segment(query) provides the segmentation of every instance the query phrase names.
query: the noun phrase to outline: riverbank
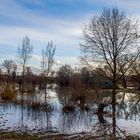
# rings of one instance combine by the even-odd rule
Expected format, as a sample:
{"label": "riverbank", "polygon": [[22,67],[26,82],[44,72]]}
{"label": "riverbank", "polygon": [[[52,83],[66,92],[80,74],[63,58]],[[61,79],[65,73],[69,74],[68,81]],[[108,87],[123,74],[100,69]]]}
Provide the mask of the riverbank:
{"label": "riverbank", "polygon": [[52,134],[54,133],[45,135],[35,134],[20,133],[14,132],[8,132],[0,131],[0,140],[94,140],[92,139],[97,140],[104,140],[106,138],[109,140],[139,140],[139,137],[137,136],[127,136],[124,138],[120,138],[122,137],[117,138],[110,136],[103,136],[95,137],[91,135],[93,134],[88,133],[88,134],[83,132],[78,134],[71,134],[73,135],[67,134]]}

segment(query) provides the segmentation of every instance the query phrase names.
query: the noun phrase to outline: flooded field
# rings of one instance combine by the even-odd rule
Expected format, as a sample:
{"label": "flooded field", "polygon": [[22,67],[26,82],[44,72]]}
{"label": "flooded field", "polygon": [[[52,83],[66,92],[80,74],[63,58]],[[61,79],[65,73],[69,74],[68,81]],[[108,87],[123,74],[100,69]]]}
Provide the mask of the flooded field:
{"label": "flooded field", "polygon": [[[38,133],[46,135],[49,134],[65,134],[69,135],[80,134],[88,135],[98,137],[106,137],[111,135],[115,133],[116,137],[124,137],[128,135],[135,135],[140,136],[140,98],[139,94],[119,92],[117,95],[117,100],[116,111],[117,112],[113,113],[111,105],[107,105],[104,109],[104,113],[97,113],[99,103],[98,103],[94,92],[86,95],[84,99],[73,97],[68,89],[63,90],[51,89],[47,89],[47,93],[43,90],[36,89],[33,93],[27,93],[21,94],[23,93],[18,92],[13,100],[6,101],[1,98],[0,107],[0,129],[3,131],[15,131],[18,133],[26,132],[29,133]],[[106,102],[110,100],[111,93],[108,91],[102,91],[100,94],[100,101]]]}

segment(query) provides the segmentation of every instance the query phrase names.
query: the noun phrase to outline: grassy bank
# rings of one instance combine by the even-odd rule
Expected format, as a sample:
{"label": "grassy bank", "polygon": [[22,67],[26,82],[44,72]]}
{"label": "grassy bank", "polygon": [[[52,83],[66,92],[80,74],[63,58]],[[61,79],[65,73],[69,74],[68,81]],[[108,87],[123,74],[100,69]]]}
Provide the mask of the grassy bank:
{"label": "grassy bank", "polygon": [[[85,134],[84,132],[80,134],[69,135],[61,134],[52,134],[45,136],[37,134],[30,135],[26,133],[19,134],[15,132],[6,132],[0,131],[0,140],[94,140],[92,139],[97,140],[101,140],[106,138],[104,136],[100,136],[94,137],[95,136]],[[107,136],[108,140],[139,140],[139,137],[137,136],[126,136],[126,138],[115,138],[111,136]]]}
{"label": "grassy bank", "polygon": [[0,131],[0,140],[43,140],[44,138],[45,137],[36,134],[32,135],[30,135],[26,133],[19,134],[15,132],[6,132]]}

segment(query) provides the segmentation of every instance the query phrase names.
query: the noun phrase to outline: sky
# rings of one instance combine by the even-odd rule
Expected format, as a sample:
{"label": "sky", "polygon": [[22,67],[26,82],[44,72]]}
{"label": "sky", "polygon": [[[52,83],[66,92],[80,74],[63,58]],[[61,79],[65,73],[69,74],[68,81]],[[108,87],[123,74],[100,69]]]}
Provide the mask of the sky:
{"label": "sky", "polygon": [[80,46],[79,44],[82,42],[82,30],[84,25],[88,23],[91,17],[101,14],[103,8],[105,7],[109,8],[116,7],[125,12],[131,17],[135,17],[136,18],[140,16],[140,0],[0,0],[0,63],[5,59],[12,59],[18,63],[17,57],[17,49],[18,45],[21,45],[23,37],[28,36],[30,39],[31,43],[34,47],[34,49],[32,57],[28,64],[32,66],[34,70],[38,70],[40,68],[41,54],[41,50],[46,47],[48,41],[52,41],[56,47],[55,59],[58,66],[65,64],[70,64],[74,66],[79,66]]}

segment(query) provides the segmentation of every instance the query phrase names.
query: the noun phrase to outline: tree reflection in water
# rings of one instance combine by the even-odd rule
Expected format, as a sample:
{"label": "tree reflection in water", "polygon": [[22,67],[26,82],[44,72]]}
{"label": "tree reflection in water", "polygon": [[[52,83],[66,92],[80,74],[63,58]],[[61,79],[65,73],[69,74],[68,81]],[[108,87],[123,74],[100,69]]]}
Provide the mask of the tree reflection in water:
{"label": "tree reflection in water", "polygon": [[[28,93],[22,92],[19,96],[15,102],[18,103],[20,103],[20,108],[19,110],[21,111],[19,115],[21,116],[21,118],[18,125],[19,126],[18,129],[22,131],[26,131],[30,129],[35,131],[40,130],[44,132],[47,131],[51,131],[52,128],[50,118],[52,114],[52,110],[49,110],[48,112],[48,108],[45,106],[48,106],[47,99],[47,98],[42,98],[40,97],[42,96],[38,96],[37,92],[35,93]],[[43,95],[43,97],[45,96],[46,97],[46,92],[42,91]],[[50,105],[49,107],[51,107]],[[36,105],[38,106],[35,106]]]}
{"label": "tree reflection in water", "polygon": [[86,130],[87,131],[91,130],[89,129],[92,123],[93,123],[92,120],[93,122],[92,118],[93,118],[92,112],[82,111],[77,109],[77,110],[74,111],[76,112],[70,113],[72,112],[68,113],[61,113],[59,117],[60,122],[59,123],[59,127],[63,129],[62,130],[66,133],[68,133],[71,132],[69,133],[81,132]]}
{"label": "tree reflection in water", "polygon": [[[107,107],[106,110],[106,111],[104,112],[96,113],[97,117],[94,116],[96,115],[92,112],[95,112],[95,108],[93,107],[91,108],[93,109],[87,112],[86,110],[82,110],[82,108],[81,107],[79,111],[78,108],[74,113],[68,112],[70,113],[63,113],[63,114],[60,118],[61,121],[60,121],[63,127],[62,129],[71,132],[71,129],[76,129],[77,127],[75,126],[81,125],[81,128],[84,123],[85,128],[83,129],[87,130],[86,128],[93,126],[93,128],[90,133],[90,135],[89,137],[93,136],[94,137],[118,137],[122,138],[121,137],[125,138],[127,136],[127,132],[123,129],[118,126],[117,124],[117,120],[122,119],[128,119],[128,115],[129,116],[129,120],[137,117],[138,118],[140,114],[139,112],[140,106],[139,104],[140,100],[139,96],[136,93],[135,96],[130,93],[120,93],[122,94],[121,97],[117,98],[117,104],[113,104]],[[63,104],[65,105],[65,101],[69,102],[71,103],[70,98],[67,100],[64,99],[65,96],[63,94],[63,98],[60,97],[60,101],[63,100]],[[93,103],[89,103],[93,106],[96,105]],[[84,99],[84,104],[87,104]],[[133,97],[133,101],[132,103],[132,99]],[[106,112],[107,111],[109,111],[110,112]],[[98,117],[98,122],[97,120]]]}
{"label": "tree reflection in water", "polygon": [[[121,93],[120,93],[119,97],[120,96],[124,96],[121,98],[124,99],[120,101],[117,106],[117,114],[116,112],[117,118],[123,118],[129,120],[127,119],[131,120],[135,120],[140,117],[140,95],[138,94]],[[125,99],[124,97],[125,94]]]}
{"label": "tree reflection in water", "polygon": [[[139,120],[140,114],[140,95],[138,94],[123,93],[123,92],[118,93],[116,98],[117,100],[117,104],[113,104],[105,107],[104,112],[97,112],[98,108],[98,104],[94,98],[90,98],[87,96],[84,97],[84,100],[76,101],[74,94],[69,91],[69,95],[65,92],[58,92],[56,97],[51,98],[46,98],[47,105],[52,102],[57,102],[57,104],[53,103],[54,109],[51,111],[42,110],[41,108],[33,108],[27,103],[31,101],[44,103],[45,102],[43,93],[25,94],[20,94],[23,96],[17,97],[16,103],[3,103],[1,106],[1,110],[5,115],[5,119],[9,120],[7,122],[2,118],[5,126],[0,125],[2,129],[3,128],[11,127],[15,130],[27,131],[31,130],[34,132],[38,131],[45,132],[53,130],[56,130],[63,134],[66,133],[70,134],[79,133],[81,137],[93,138],[98,137],[102,137],[111,138],[112,136],[117,137],[124,137],[124,138],[128,135],[126,126],[126,122],[132,120]],[[75,107],[74,111],[64,112],[63,107],[69,105],[70,105]],[[103,102],[104,101],[110,98],[108,93],[106,97],[105,95],[101,98]],[[120,124],[120,120],[123,120],[124,126],[123,128]],[[131,134],[136,133],[132,130]],[[86,109],[87,106],[90,109]],[[86,132],[82,134],[81,132]]]}

